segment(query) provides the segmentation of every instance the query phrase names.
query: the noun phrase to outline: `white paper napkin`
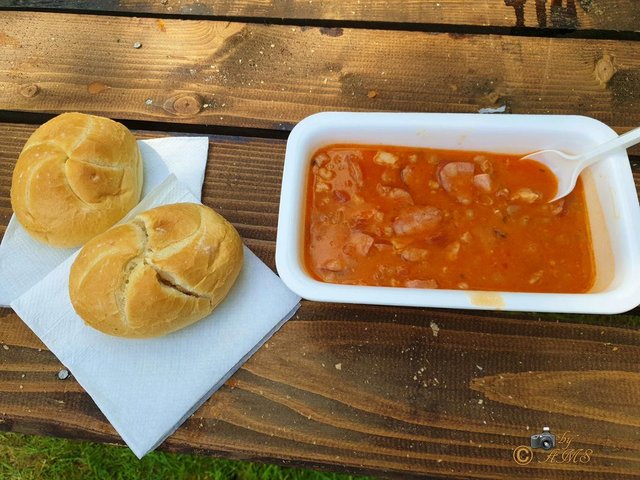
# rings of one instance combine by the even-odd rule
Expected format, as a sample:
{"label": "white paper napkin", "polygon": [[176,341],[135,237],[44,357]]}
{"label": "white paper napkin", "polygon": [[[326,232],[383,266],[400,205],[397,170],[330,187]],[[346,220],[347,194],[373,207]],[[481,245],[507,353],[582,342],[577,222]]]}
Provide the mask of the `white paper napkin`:
{"label": "white paper napkin", "polygon": [[[26,291],[54,268],[78,249],[60,249],[47,246],[30,237],[13,214],[0,245],[0,306],[8,306],[10,302]],[[143,198],[172,173],[200,200],[208,152],[208,137],[168,137],[156,139],[138,141],[144,164],[144,180],[142,192]]]}
{"label": "white paper napkin", "polygon": [[[300,298],[290,291],[270,269],[245,247],[244,266],[237,281],[227,298],[208,317],[185,329],[157,339],[141,340],[123,339],[107,336],[85,325],[74,311],[68,295],[68,275],[76,254],[66,260],[40,282],[10,305],[17,313],[71,372],[136,455],[140,458],[158,445],[169,435],[216,390],[285,322],[298,310]],[[128,217],[158,205],[198,200],[171,175],[135,208]]]}

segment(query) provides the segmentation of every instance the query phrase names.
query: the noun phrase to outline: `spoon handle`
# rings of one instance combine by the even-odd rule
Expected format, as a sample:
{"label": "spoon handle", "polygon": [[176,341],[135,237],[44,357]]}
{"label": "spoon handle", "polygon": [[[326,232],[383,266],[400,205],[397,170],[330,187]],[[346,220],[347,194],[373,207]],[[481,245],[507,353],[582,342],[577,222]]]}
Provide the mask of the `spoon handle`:
{"label": "spoon handle", "polygon": [[602,155],[614,150],[621,148],[628,148],[640,142],[640,127],[632,130],[614,139],[604,143],[590,151],[584,154],[578,156],[577,160],[580,162],[581,168],[584,168],[598,161]]}

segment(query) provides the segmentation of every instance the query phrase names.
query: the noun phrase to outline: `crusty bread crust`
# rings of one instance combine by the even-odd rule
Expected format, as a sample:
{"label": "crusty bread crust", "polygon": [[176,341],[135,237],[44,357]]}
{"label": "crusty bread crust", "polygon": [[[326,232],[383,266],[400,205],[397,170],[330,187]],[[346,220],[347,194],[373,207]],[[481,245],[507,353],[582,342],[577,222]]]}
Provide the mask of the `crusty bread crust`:
{"label": "crusty bread crust", "polygon": [[107,334],[123,337],[140,338],[161,336],[187,326],[208,315],[226,296],[237,278],[243,263],[243,249],[241,240],[235,228],[221,216],[209,208],[199,204],[183,203],[158,207],[139,214],[131,222],[116,226],[89,241],[83,248],[72,265],[69,281],[69,293],[74,308],[87,324]]}
{"label": "crusty bread crust", "polygon": [[135,138],[129,130],[121,124],[106,118],[78,113],[66,113],[56,117],[39,127],[27,141],[18,159],[13,174],[11,190],[11,203],[18,220],[30,235],[44,243],[57,247],[76,247],[112,226],[139,202],[143,181],[142,160]]}

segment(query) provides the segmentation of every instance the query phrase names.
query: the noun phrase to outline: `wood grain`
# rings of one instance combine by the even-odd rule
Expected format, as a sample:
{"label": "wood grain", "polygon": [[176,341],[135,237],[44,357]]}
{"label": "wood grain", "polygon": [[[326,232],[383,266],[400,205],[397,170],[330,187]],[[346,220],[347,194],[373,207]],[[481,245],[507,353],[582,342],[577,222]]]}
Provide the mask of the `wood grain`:
{"label": "wood grain", "polygon": [[437,2],[422,0],[323,0],[319,1],[297,0],[290,1],[274,0],[204,0],[195,1],[181,0],[154,1],[146,0],[87,1],[49,0],[4,0],[0,5],[12,8],[32,8],[58,10],[95,11],[135,14],[139,13],[188,16],[244,17],[265,20],[320,20],[331,21],[453,25],[459,26],[524,27],[551,29],[562,29],[628,31],[640,31],[640,9],[634,0],[490,0],[478,1],[458,0],[441,0]]}
{"label": "wood grain", "polygon": [[[211,135],[209,158],[206,169],[203,191],[203,202],[215,209],[234,224],[244,240],[260,258],[275,270],[274,259],[282,168],[286,145],[284,140]],[[9,196],[12,172],[19,153],[30,134],[35,130],[36,125],[10,124],[0,124],[0,210],[0,235],[3,235],[12,213]],[[597,324],[608,325],[611,317],[616,319],[611,325],[628,325],[626,317],[590,316]],[[632,156],[631,165],[635,183],[640,197],[640,159]],[[170,135],[169,133],[137,131],[137,138],[147,138]],[[551,314],[544,314],[544,319],[559,320]]]}
{"label": "wood grain", "polygon": [[475,112],[487,107],[503,107],[511,113],[572,113],[592,116],[622,131],[640,124],[640,42],[447,34],[343,29],[334,37],[321,28],[261,25],[210,21],[163,20],[161,25],[156,19],[45,13],[5,12],[0,17],[0,109],[52,113],[73,110],[98,113],[117,118],[218,126],[287,130],[306,115],[325,110]]}
{"label": "wood grain", "polygon": [[[300,311],[160,448],[167,450],[223,455],[229,457],[404,478],[428,475],[456,478],[527,479],[581,479],[640,478],[640,376],[636,367],[640,348],[640,315],[565,316],[361,306],[304,302]],[[62,382],[55,374],[63,367],[10,309],[0,309],[0,429],[110,442],[121,442],[113,429],[72,377]],[[284,145],[282,140],[213,136],[202,199],[235,223],[248,246],[273,268],[276,219]],[[529,436],[547,425],[559,436],[566,432],[573,438],[571,448],[593,451],[587,463],[546,463],[547,454],[536,450],[533,463],[520,467],[513,459],[514,447],[528,444]],[[3,231],[9,218],[8,187],[15,159],[34,126],[2,124],[0,128],[0,207]],[[136,132],[140,139],[158,135],[151,132]]]}
{"label": "wood grain", "polygon": [[[473,313],[315,304],[307,301],[296,320],[290,322],[164,444],[166,450],[220,453],[237,458],[277,461],[310,466],[333,465],[353,471],[381,473],[386,476],[428,473],[469,478],[638,478],[640,459],[638,430],[640,383],[634,370],[640,334],[636,331],[619,332],[592,326],[530,322],[514,318],[495,319]],[[104,441],[118,441],[115,433],[73,379],[59,381],[54,374],[62,367],[47,351],[37,352],[35,338],[28,338],[25,327],[15,315],[4,310],[0,330],[25,331],[21,345],[9,344],[0,354],[0,408],[6,429]],[[528,436],[549,424],[557,435],[569,431],[575,438],[573,447],[593,450],[590,463],[574,465],[537,463],[546,457],[540,451],[534,464],[522,468],[511,459],[514,447],[528,443]],[[506,383],[516,375],[522,380],[511,388],[493,386],[494,378]],[[612,387],[625,394],[619,397],[600,387]],[[535,395],[551,383],[552,387],[541,398]],[[439,325],[438,337],[434,336],[429,322]],[[482,332],[489,325],[500,333]],[[607,413],[592,415],[593,410]]]}

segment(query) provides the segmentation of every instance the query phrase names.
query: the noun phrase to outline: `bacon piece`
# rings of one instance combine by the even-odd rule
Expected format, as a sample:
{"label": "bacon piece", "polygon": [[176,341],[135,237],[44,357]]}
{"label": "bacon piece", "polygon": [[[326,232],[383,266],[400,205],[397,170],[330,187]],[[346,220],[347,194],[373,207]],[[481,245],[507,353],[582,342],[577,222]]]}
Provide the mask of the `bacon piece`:
{"label": "bacon piece", "polygon": [[425,260],[429,254],[428,250],[414,247],[410,247],[402,250],[401,255],[402,259],[406,261],[413,262],[419,262]]}
{"label": "bacon piece", "polygon": [[385,186],[381,184],[376,184],[376,190],[379,195],[388,199],[395,200],[413,205],[413,199],[411,195],[408,191],[401,188]]}
{"label": "bacon piece", "polygon": [[396,166],[399,160],[397,156],[391,153],[384,151],[378,151],[374,157],[373,162],[379,165],[386,166]]}
{"label": "bacon piece", "polygon": [[548,207],[551,213],[551,214],[556,216],[561,214],[564,213],[565,201],[565,199],[561,199],[549,204]]}
{"label": "bacon piece", "polygon": [[448,260],[453,261],[457,260],[461,245],[459,241],[455,241],[447,246],[445,250],[446,250],[446,256]]}
{"label": "bacon piece", "polygon": [[511,201],[521,201],[527,203],[532,203],[539,199],[541,195],[529,188],[521,188],[514,193],[511,197]]}
{"label": "bacon piece", "polygon": [[334,190],[333,194],[337,201],[341,203],[345,203],[349,201],[352,197],[346,191],[342,190]]}
{"label": "bacon piece", "polygon": [[413,279],[405,281],[404,286],[408,288],[419,288],[438,289],[438,283],[433,279],[421,280]]}
{"label": "bacon piece", "polygon": [[349,158],[348,162],[348,166],[349,174],[355,184],[359,187],[363,187],[363,174],[360,166],[356,159]]}
{"label": "bacon piece", "polygon": [[409,185],[413,180],[414,175],[415,177],[415,167],[412,165],[408,165],[402,169],[400,175],[401,179],[405,184]]}

